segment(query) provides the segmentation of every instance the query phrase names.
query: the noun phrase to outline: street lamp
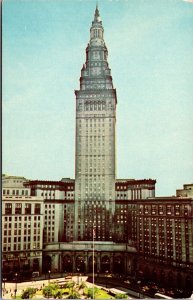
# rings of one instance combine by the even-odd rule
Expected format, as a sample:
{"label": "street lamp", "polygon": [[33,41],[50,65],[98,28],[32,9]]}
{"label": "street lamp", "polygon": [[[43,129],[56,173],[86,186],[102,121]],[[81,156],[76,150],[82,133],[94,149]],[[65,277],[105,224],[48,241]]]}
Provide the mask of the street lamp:
{"label": "street lamp", "polygon": [[80,268],[77,268],[78,275],[77,276],[77,284],[79,284],[79,274]]}
{"label": "street lamp", "polygon": [[107,282],[108,278],[107,280],[108,274],[108,270],[105,271],[106,275],[106,289],[107,287]]}
{"label": "street lamp", "polygon": [[3,278],[4,287],[3,288],[3,296],[6,290],[5,287],[6,278]]}
{"label": "street lamp", "polygon": [[48,274],[49,278],[48,279],[49,284],[50,282],[50,275],[51,271],[49,269]]}
{"label": "street lamp", "polygon": [[15,300],[16,299],[17,287],[17,278],[18,274],[16,272],[15,275],[15,283],[14,296]]}

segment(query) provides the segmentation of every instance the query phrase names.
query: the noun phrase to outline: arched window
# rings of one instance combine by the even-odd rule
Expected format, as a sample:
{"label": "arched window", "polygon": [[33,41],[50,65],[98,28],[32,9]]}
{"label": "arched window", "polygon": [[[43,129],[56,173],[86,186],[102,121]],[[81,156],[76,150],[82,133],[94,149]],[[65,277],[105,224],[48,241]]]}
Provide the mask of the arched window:
{"label": "arched window", "polygon": [[63,272],[72,272],[72,260],[70,256],[69,255],[65,255],[63,258],[62,262],[63,264]]}
{"label": "arched window", "polygon": [[110,272],[110,258],[108,256],[104,256],[101,261],[101,270],[103,273]]}

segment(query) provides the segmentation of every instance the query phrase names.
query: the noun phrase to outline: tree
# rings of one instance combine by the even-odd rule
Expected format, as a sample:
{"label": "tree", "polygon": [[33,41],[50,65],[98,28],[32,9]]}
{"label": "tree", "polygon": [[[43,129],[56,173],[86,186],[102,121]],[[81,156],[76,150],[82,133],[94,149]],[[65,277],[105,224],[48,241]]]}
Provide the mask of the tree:
{"label": "tree", "polygon": [[32,298],[35,294],[36,293],[36,289],[34,288],[29,288],[31,287],[27,288],[28,289],[24,290],[21,296],[22,299],[28,299]]}
{"label": "tree", "polygon": [[83,288],[87,287],[86,282],[84,281],[82,281],[79,286],[79,289],[85,289]]}
{"label": "tree", "polygon": [[69,290],[73,290],[74,286],[75,286],[75,282],[73,281],[68,281],[65,285],[66,288],[69,288]]}
{"label": "tree", "polygon": [[56,284],[50,284],[46,286],[45,286],[43,290],[43,295],[47,298],[54,297],[57,293],[59,289],[59,286]]}
{"label": "tree", "polygon": [[118,299],[124,299],[128,298],[128,295],[120,293],[118,294],[116,294],[115,298]]}
{"label": "tree", "polygon": [[[87,291],[88,298],[89,298],[93,299],[93,288],[88,288],[88,293]],[[94,287],[94,297],[95,299],[95,296],[99,290],[97,287]]]}
{"label": "tree", "polygon": [[51,286],[49,285],[44,287],[42,293],[43,291],[43,295],[47,298],[53,297],[52,296],[52,294],[53,290]]}
{"label": "tree", "polygon": [[80,293],[79,295],[78,291],[74,290],[71,290],[69,293],[68,297],[66,298],[69,299],[82,299],[80,297]]}
{"label": "tree", "polygon": [[56,290],[56,291],[53,296],[55,298],[62,299],[62,296],[63,294],[61,290]]}

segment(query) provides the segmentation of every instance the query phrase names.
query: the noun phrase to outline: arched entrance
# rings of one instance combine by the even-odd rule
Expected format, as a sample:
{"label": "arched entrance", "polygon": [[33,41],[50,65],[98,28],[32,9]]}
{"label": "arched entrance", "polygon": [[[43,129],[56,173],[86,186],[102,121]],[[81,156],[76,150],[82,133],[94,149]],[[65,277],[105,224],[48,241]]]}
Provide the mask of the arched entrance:
{"label": "arched entrance", "polygon": [[160,274],[160,281],[161,285],[163,285],[164,287],[165,281],[165,275],[164,271],[161,271]]}
{"label": "arched entrance", "polygon": [[[29,278],[27,277],[31,276],[30,267],[30,262],[27,260],[26,259],[23,265],[23,268],[22,273],[24,278]],[[41,273],[41,270],[40,271]]]}
{"label": "arched entrance", "polygon": [[62,262],[63,264],[63,272],[69,273],[67,272],[72,272],[72,266],[73,268],[72,264],[72,260],[70,256],[69,255],[65,255],[63,258]]}
{"label": "arched entrance", "polygon": [[113,269],[114,273],[123,274],[124,272],[123,258],[122,260],[121,257],[122,256],[116,256],[115,258],[114,256],[113,265]]}
{"label": "arched entrance", "polygon": [[150,279],[150,271],[148,266],[146,266],[144,272],[144,277],[145,281],[149,281]]}
{"label": "arched entrance", "polygon": [[[93,272],[93,256],[90,256],[89,259],[89,264],[88,268],[90,273]],[[94,272],[97,272],[97,259],[98,258],[94,257]]]}
{"label": "arched entrance", "polygon": [[153,282],[157,282],[157,273],[155,269],[153,269],[152,276],[152,280]]}
{"label": "arched entrance", "polygon": [[177,275],[177,286],[180,288],[182,288],[182,276],[179,272]]}
{"label": "arched entrance", "polygon": [[13,272],[15,273],[19,273],[20,272],[20,268],[19,261],[14,261],[13,268]]}
{"label": "arched entrance", "polygon": [[85,273],[85,261],[83,256],[78,256],[76,259],[76,272],[81,273]]}
{"label": "arched entrance", "polygon": [[168,281],[168,287],[173,287],[173,277],[174,277],[172,272],[169,272],[168,274],[168,278],[167,283]]}
{"label": "arched entrance", "polygon": [[188,291],[192,291],[193,289],[193,283],[192,279],[188,276],[186,278],[185,284],[187,292]]}
{"label": "arched entrance", "polygon": [[43,263],[42,264],[43,268],[42,268],[44,273],[48,273],[48,271],[51,271],[52,266],[51,261],[51,257],[48,255],[43,258]]}
{"label": "arched entrance", "polygon": [[39,271],[39,262],[38,258],[34,258],[36,259],[33,259],[33,271]]}
{"label": "arched entrance", "polygon": [[101,269],[102,273],[109,272],[110,272],[110,258],[108,256],[104,256],[101,261]]}

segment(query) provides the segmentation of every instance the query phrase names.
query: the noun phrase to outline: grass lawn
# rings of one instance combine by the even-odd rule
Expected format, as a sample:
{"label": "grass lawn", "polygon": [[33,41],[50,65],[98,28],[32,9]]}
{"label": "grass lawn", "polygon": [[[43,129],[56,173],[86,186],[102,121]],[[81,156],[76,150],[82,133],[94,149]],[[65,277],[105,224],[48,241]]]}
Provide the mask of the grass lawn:
{"label": "grass lawn", "polygon": [[[105,290],[98,288],[97,288],[95,292],[95,299],[115,299],[114,297],[108,294]],[[84,295],[88,295],[88,288],[86,288],[88,287],[84,288]]]}
{"label": "grass lawn", "polygon": [[114,297],[110,295],[105,291],[101,289],[99,289],[97,293],[95,295],[95,299],[114,299]]}

